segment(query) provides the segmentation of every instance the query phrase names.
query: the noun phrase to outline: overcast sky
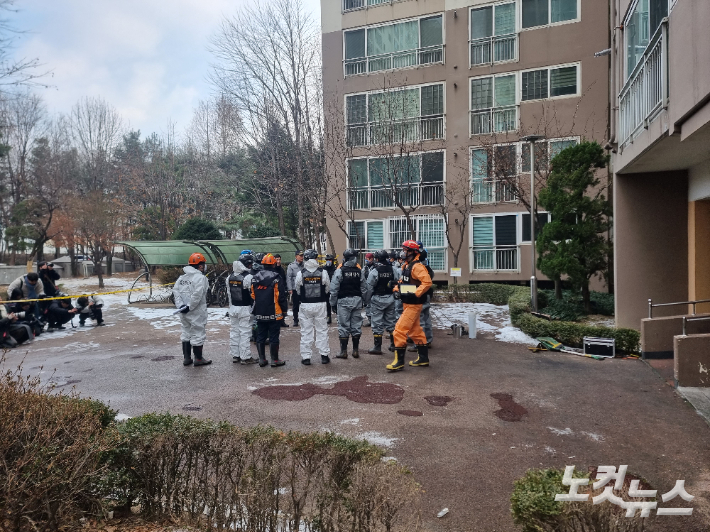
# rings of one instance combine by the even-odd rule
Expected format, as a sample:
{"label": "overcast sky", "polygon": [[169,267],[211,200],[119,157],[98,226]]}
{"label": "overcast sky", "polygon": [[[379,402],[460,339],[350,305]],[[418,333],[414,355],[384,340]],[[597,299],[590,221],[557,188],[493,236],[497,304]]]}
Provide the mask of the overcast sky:
{"label": "overcast sky", "polygon": [[[230,14],[250,0],[15,0],[20,13],[10,16],[16,28],[31,32],[22,37],[15,55],[21,57],[37,57],[54,75],[46,79],[53,87],[37,90],[47,103],[50,112],[68,112],[76,101],[84,96],[101,96],[117,108],[131,128],[140,129],[143,135],[165,131],[169,120],[174,121],[179,131],[188,124],[196,102],[211,97],[212,89],[207,80],[212,58],[208,50],[209,40],[215,34],[223,17]],[[320,23],[319,0],[303,0],[313,13],[316,23]]]}

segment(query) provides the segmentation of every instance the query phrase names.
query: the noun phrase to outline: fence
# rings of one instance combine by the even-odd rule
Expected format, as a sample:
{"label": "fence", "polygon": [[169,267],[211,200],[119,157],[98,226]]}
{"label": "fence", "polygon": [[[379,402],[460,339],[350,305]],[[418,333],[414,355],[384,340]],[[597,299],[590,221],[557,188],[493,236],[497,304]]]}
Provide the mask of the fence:
{"label": "fence", "polygon": [[470,42],[470,58],[471,66],[481,65],[509,61],[514,61],[517,57],[517,34],[501,35],[482,39],[478,39]]}
{"label": "fence", "polygon": [[444,62],[444,44],[414,49],[351,59],[344,60],[344,72],[345,76],[350,76],[385,70],[400,69],[414,66]]}
{"label": "fence", "polygon": [[413,185],[409,187],[403,186],[398,190],[385,187],[375,187],[352,189],[348,189],[348,196],[349,208],[353,210],[364,210],[396,207],[392,194],[396,194],[397,201],[406,206],[434,206],[443,204],[444,198],[444,182],[436,183],[423,183],[419,185]]}
{"label": "fence", "polygon": [[472,249],[473,260],[472,261],[472,269],[475,271],[508,271],[515,272],[519,271],[519,246],[474,246]]}
{"label": "fence", "polygon": [[410,143],[425,140],[436,140],[444,138],[444,116],[429,116],[427,117],[419,117],[381,123],[359,124],[347,126],[346,141],[349,146],[353,147],[370,145]]}
{"label": "fence", "polygon": [[502,107],[471,111],[471,135],[486,134],[494,132],[499,132],[512,131],[517,129],[517,106]]}

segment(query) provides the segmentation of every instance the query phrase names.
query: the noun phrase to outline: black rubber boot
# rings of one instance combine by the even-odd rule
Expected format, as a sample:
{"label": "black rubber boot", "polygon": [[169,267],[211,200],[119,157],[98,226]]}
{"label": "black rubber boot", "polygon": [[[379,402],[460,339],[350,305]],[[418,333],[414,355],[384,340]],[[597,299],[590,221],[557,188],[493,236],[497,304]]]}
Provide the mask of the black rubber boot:
{"label": "black rubber boot", "polygon": [[329,326],[332,322],[332,317],[329,315],[327,318],[327,323]]}
{"label": "black rubber boot", "polygon": [[353,350],[352,354],[353,358],[359,358],[359,343],[360,337],[354,337],[352,338],[353,344]]}
{"label": "black rubber boot", "polygon": [[322,364],[326,364],[330,363],[330,359],[329,356],[325,355],[321,355],[321,362]]}
{"label": "black rubber boot", "polygon": [[393,371],[398,371],[404,369],[405,356],[406,350],[403,346],[400,348],[395,348],[395,357],[392,363],[386,366],[386,369]]}
{"label": "black rubber boot", "polygon": [[264,367],[268,365],[268,363],[266,359],[265,350],[265,344],[263,343],[257,343],[256,346],[259,359],[259,365],[260,367]]}
{"label": "black rubber boot", "polygon": [[194,366],[199,366],[208,365],[212,363],[212,361],[207,359],[203,359],[203,346],[192,346],[195,358]]}
{"label": "black rubber boot", "polygon": [[414,361],[410,361],[409,366],[429,366],[428,351],[428,346],[425,344],[417,346],[418,350],[418,358]]}
{"label": "black rubber boot", "polygon": [[184,358],[183,365],[186,366],[193,364],[193,360],[191,356],[191,346],[190,342],[182,342],[182,349]]}
{"label": "black rubber boot", "polygon": [[343,359],[347,359],[348,357],[347,349],[348,341],[349,337],[344,337],[346,338],[340,338],[340,349],[341,347],[340,353],[336,355],[336,358]]}
{"label": "black rubber boot", "polygon": [[271,367],[277,367],[285,365],[286,362],[282,360],[279,360],[279,344],[275,344],[271,343],[270,345]]}
{"label": "black rubber boot", "polygon": [[301,363],[304,365],[311,365],[311,360],[309,359],[302,359]]}
{"label": "black rubber boot", "polygon": [[389,344],[388,349],[390,352],[394,352],[395,348],[394,343],[393,334],[391,331],[389,334],[390,346]]}
{"label": "black rubber boot", "polygon": [[382,349],[382,335],[379,335],[375,334],[374,337],[374,346],[372,349],[368,350],[368,354],[379,355],[383,354]]}

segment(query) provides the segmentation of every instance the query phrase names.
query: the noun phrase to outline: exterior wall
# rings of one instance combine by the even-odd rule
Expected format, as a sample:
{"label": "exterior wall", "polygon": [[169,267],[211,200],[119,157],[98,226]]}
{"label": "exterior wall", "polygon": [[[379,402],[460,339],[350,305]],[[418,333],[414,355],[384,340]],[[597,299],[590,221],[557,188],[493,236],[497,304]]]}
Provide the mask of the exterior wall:
{"label": "exterior wall", "polygon": [[[547,138],[571,137],[601,140],[606,139],[608,123],[608,59],[594,57],[593,53],[608,47],[608,0],[581,0],[580,21],[520,31],[517,62],[469,67],[469,11],[471,6],[495,3],[488,0],[406,0],[345,13],[335,12],[337,1],[323,0],[323,77],[326,118],[344,114],[346,94],[436,82],[445,83],[445,141],[425,141],[421,147],[426,150],[445,149],[445,186],[462,187],[455,184],[470,182],[470,148],[477,145],[515,142],[523,134],[544,134]],[[394,20],[443,12],[445,63],[345,77],[343,70],[343,30]],[[581,71],[578,90],[583,96],[563,97],[521,103],[519,109],[521,131],[469,137],[470,78],[558,65],[579,62]],[[518,272],[470,272],[470,219],[458,263],[463,272],[459,282],[478,281],[499,281],[526,282],[530,279],[531,244],[520,243]],[[479,204],[471,214],[526,212],[525,206],[517,203]],[[394,208],[368,211],[353,211],[352,216],[356,220],[384,218],[403,214]],[[347,237],[332,219],[329,226],[338,254],[347,244]],[[439,213],[440,209],[433,207],[420,207],[413,214]],[[353,148],[352,156],[365,156],[369,150]],[[340,175],[345,175],[345,163],[334,162]],[[454,267],[453,254],[448,250],[447,267]],[[454,280],[447,275],[437,274],[437,280]],[[345,193],[339,199],[345,205]],[[594,289],[602,288],[595,280]]]}
{"label": "exterior wall", "polygon": [[701,334],[690,336],[676,336],[674,339],[674,352],[675,350],[674,371],[675,385],[683,387],[710,387],[710,334]]}
{"label": "exterior wall", "polygon": [[[689,202],[688,223],[689,263],[689,281],[688,300],[710,300],[710,200]],[[697,305],[697,312],[710,312],[710,302]]]}
{"label": "exterior wall", "polygon": [[[658,303],[686,301],[688,282],[688,231],[687,176],[685,172],[670,173],[616,175],[614,182],[614,199],[615,227],[614,232],[616,285],[616,316],[617,326],[639,329],[641,319],[648,317],[648,298]],[[682,313],[676,310],[654,309],[654,316],[664,316]]]}

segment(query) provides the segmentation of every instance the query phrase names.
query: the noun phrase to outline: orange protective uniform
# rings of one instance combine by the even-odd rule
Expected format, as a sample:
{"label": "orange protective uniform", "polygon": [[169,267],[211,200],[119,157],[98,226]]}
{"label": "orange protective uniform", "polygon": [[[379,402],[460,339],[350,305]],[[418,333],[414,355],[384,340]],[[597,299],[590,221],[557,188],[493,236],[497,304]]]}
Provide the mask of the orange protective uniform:
{"label": "orange protective uniform", "polygon": [[[425,334],[420,325],[420,315],[422,308],[422,304],[413,304],[403,303],[403,311],[401,316],[397,322],[393,335],[393,339],[395,348],[405,348],[407,337],[408,335],[416,345],[424,345],[427,343]],[[419,283],[414,294],[417,298],[421,298],[432,287],[432,281],[426,267],[421,263],[414,263],[411,269],[411,281]],[[417,255],[415,261],[419,259],[419,255]],[[402,269],[406,271],[407,265]],[[404,281],[401,278],[400,284]],[[398,285],[395,290],[399,289]]]}

